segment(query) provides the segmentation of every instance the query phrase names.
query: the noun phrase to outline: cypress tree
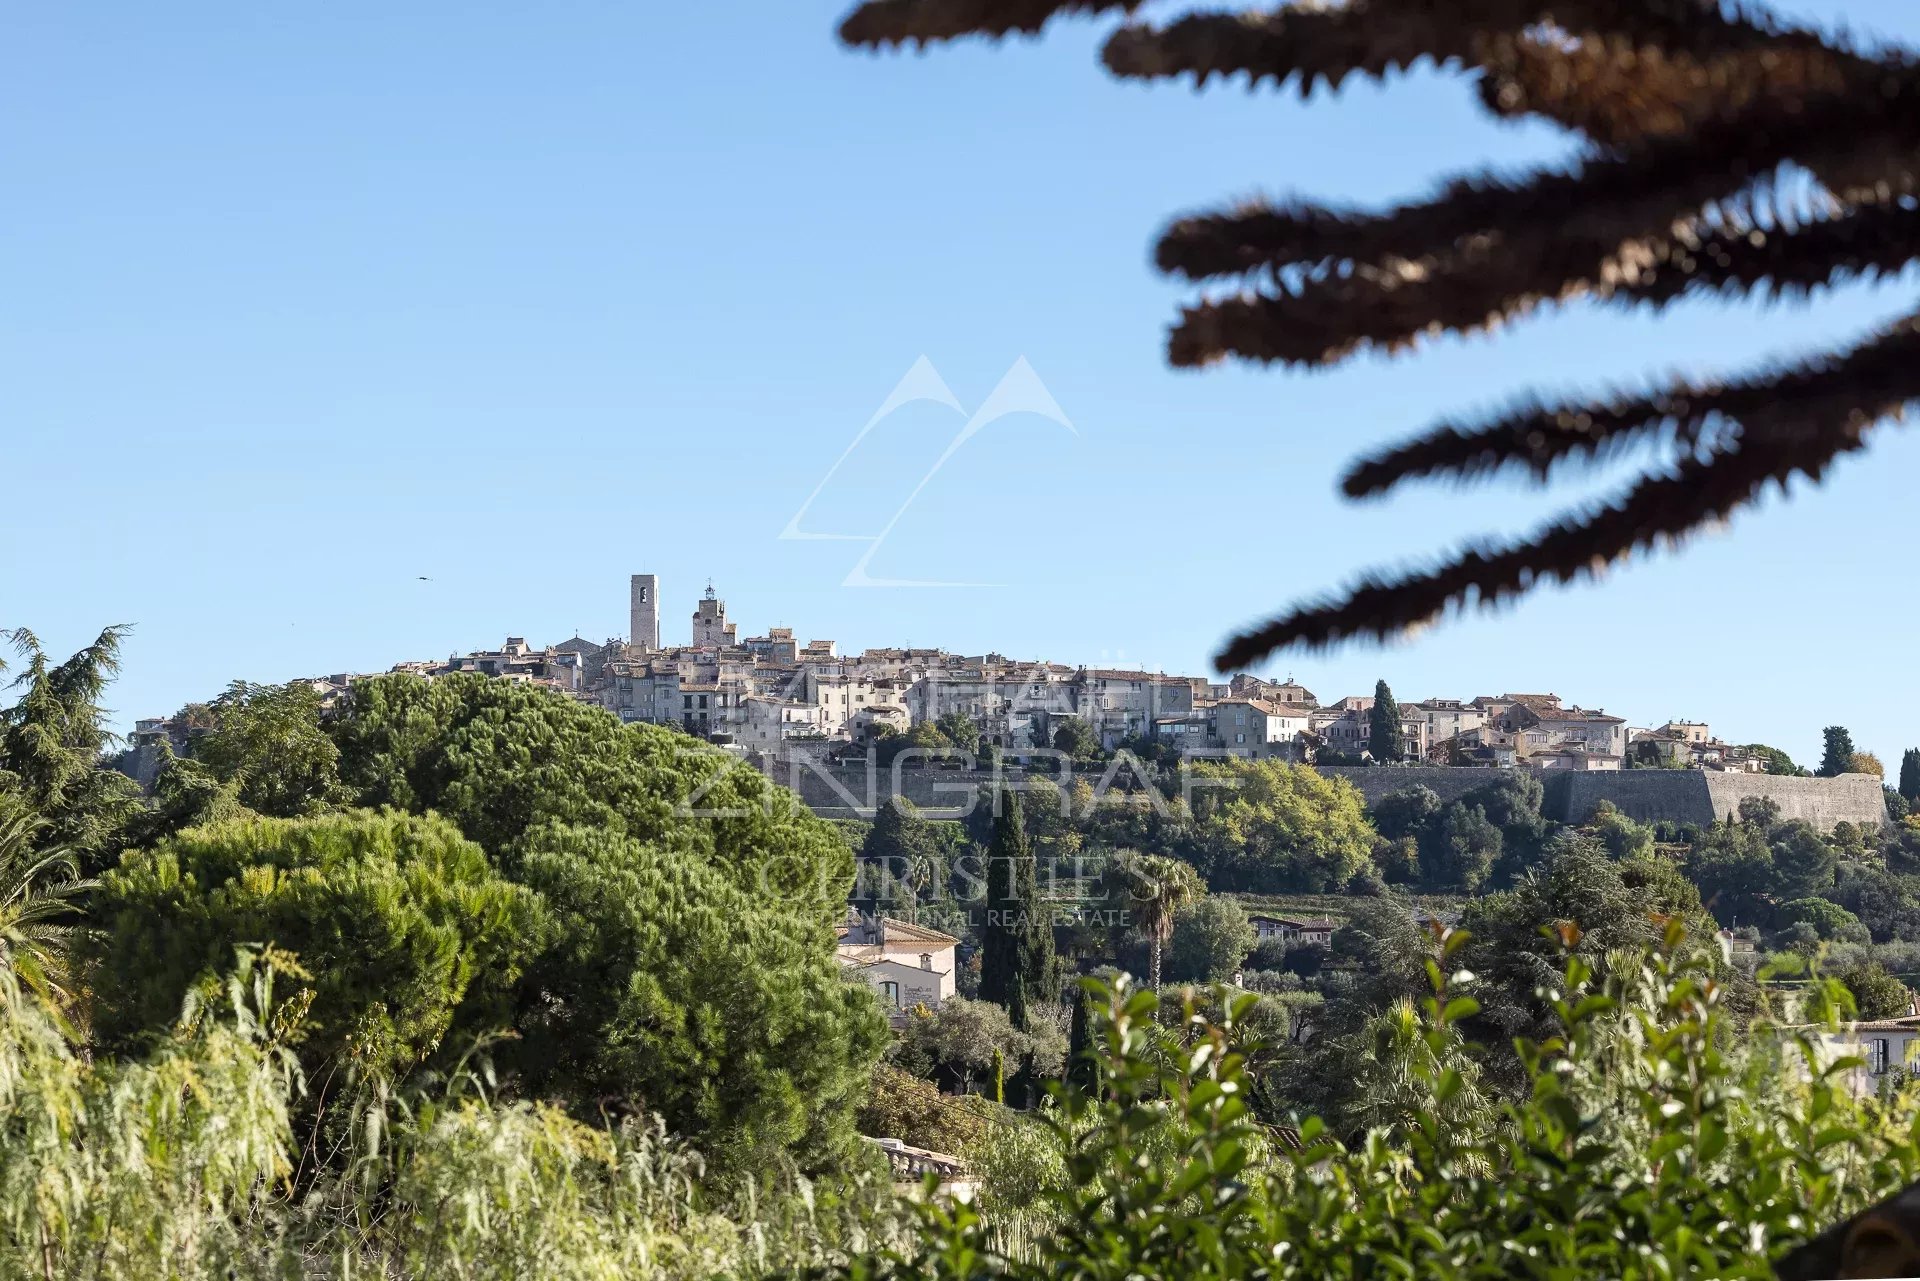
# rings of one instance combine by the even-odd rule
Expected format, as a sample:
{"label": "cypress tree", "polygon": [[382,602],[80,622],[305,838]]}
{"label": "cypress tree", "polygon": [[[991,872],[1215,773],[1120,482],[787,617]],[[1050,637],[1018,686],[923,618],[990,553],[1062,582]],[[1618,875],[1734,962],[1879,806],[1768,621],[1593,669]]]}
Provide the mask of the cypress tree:
{"label": "cypress tree", "polygon": [[1898,793],[1909,802],[1920,802],[1920,748],[1909,748],[1903,754],[1898,781]]}
{"label": "cypress tree", "polygon": [[1400,709],[1386,681],[1380,679],[1376,684],[1374,702],[1370,712],[1370,749],[1375,761],[1399,761],[1402,757],[1402,734]]}
{"label": "cypress tree", "polygon": [[1068,1058],[1064,1075],[1067,1083],[1091,1091],[1096,1083],[1097,1069],[1093,1054],[1090,997],[1083,988],[1076,991],[1070,1024]]}
{"label": "cypress tree", "polygon": [[1051,924],[1043,912],[1038,892],[1034,857],[1026,835],[1020,796],[1003,788],[988,853],[986,919],[982,937],[981,998],[1004,1005],[1014,1025],[1024,1032],[1031,1026],[1030,1004],[1048,995],[1054,966]]}
{"label": "cypress tree", "polygon": [[920,899],[937,897],[940,884],[947,873],[930,823],[919,816],[918,809],[906,797],[895,797],[880,806],[860,850],[862,889],[869,889],[874,911],[886,907],[905,911],[911,920]]}
{"label": "cypress tree", "polygon": [[1820,777],[1832,777],[1850,771],[1855,750],[1849,731],[1843,726],[1829,726],[1824,729],[1825,748],[1821,765],[1816,772]]}

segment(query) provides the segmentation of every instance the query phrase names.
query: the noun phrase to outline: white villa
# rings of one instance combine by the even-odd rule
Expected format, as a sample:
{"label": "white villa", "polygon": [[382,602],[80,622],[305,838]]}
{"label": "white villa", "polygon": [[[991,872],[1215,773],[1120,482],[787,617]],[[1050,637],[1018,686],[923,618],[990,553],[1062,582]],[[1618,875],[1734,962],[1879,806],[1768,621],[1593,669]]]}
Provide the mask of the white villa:
{"label": "white villa", "polygon": [[1329,944],[1340,923],[1331,919],[1279,917],[1254,914],[1249,919],[1259,940],[1276,939],[1288,944]]}
{"label": "white villa", "polygon": [[1848,1070],[1847,1079],[1853,1093],[1857,1098],[1876,1094],[1888,1080],[1920,1072],[1920,1014],[1893,1018],[1854,1022],[1835,1029],[1808,1028],[1820,1045],[1824,1063],[1848,1056],[1858,1057],[1862,1063]]}
{"label": "white villa", "polygon": [[862,914],[850,905],[845,922],[838,929],[837,957],[845,970],[856,972],[874,988],[889,1015],[901,1014],[917,1004],[935,1007],[956,992],[955,949],[959,940],[937,930],[888,917]]}

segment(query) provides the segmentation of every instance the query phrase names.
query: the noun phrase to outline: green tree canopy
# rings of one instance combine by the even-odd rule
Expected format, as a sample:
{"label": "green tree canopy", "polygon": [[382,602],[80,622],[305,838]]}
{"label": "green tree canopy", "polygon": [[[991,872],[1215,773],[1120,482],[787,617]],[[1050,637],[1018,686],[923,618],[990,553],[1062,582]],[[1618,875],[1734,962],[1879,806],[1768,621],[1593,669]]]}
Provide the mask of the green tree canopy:
{"label": "green tree canopy", "polygon": [[944,714],[935,721],[936,727],[952,745],[967,753],[976,753],[979,749],[982,736],[976,723],[966,713],[956,710]]}
{"label": "green tree canopy", "polygon": [[[1483,1009],[1476,1019],[1477,1039],[1496,1045],[1510,1044],[1515,1035],[1536,1035],[1548,1028],[1552,1013],[1535,992],[1554,989],[1568,948],[1602,971],[1609,953],[1621,949],[1631,952],[1653,945],[1660,937],[1659,919],[1685,914],[1695,902],[1680,880],[1641,875],[1629,881],[1626,864],[1616,864],[1595,839],[1572,831],[1556,838],[1545,862],[1510,890],[1469,902],[1460,921],[1471,940],[1461,955],[1465,967],[1480,977],[1473,990]],[[1698,915],[1689,923],[1695,936],[1710,937],[1714,922]]]}
{"label": "green tree canopy", "polygon": [[1175,909],[1167,958],[1168,977],[1174,981],[1221,982],[1231,978],[1254,946],[1255,932],[1244,909],[1230,899],[1209,895]]}
{"label": "green tree canopy", "polygon": [[832,921],[807,902],[753,892],[735,882],[725,864],[690,858],[670,845],[585,827],[553,825],[526,834],[520,875],[548,904],[549,938],[521,984],[518,1042],[497,1051],[533,1091],[589,1105],[655,1111],[729,1173],[752,1170],[792,1153],[811,1171],[848,1160],[854,1141],[852,1120],[885,1037],[884,1023],[867,987],[845,982],[833,953]]}
{"label": "green tree canopy", "polygon": [[1431,887],[1477,891],[1485,884],[1502,850],[1504,838],[1502,830],[1489,820],[1483,808],[1456,802],[1429,824],[1418,840],[1419,860],[1423,881]]}
{"label": "green tree canopy", "polygon": [[1851,912],[1826,898],[1810,897],[1785,902],[1776,909],[1774,920],[1775,928],[1786,931],[1799,924],[1808,925],[1819,941],[1862,943],[1870,941],[1869,932],[1860,919]]}
{"label": "green tree canopy", "polygon": [[1841,726],[1829,726],[1824,729],[1824,750],[1821,764],[1816,772],[1819,776],[1830,777],[1851,771],[1856,750],[1848,730]]}
{"label": "green tree canopy", "polygon": [[1404,837],[1418,838],[1430,820],[1444,808],[1443,803],[1432,789],[1424,785],[1415,785],[1389,793],[1369,807],[1369,816],[1379,835],[1389,841],[1397,841]]}
{"label": "green tree canopy", "polygon": [[171,1024],[190,988],[229,969],[240,946],[271,942],[298,955],[313,994],[304,1056],[315,1079],[334,1065],[382,1075],[402,1073],[427,1059],[444,1044],[461,1054],[476,1037],[511,1024],[511,994],[522,971],[541,946],[547,919],[536,894],[501,879],[479,848],[443,819],[360,811],[303,820],[245,819],[187,831],[148,851],[130,851],[102,880],[92,916],[99,932],[86,949],[96,1035],[122,1049]]}
{"label": "green tree canopy", "polygon": [[1010,1019],[1004,1006],[990,1001],[952,997],[934,1009],[910,1013],[904,1033],[890,1053],[893,1062],[916,1075],[937,1081],[959,1092],[986,1078],[996,1060],[1016,1064],[1030,1062],[1043,1075],[1056,1075],[1063,1066],[1068,1040],[1049,1023],[1038,1023],[1030,1030],[1022,1030]]}
{"label": "green tree canopy", "polygon": [[1908,748],[1903,752],[1898,779],[1898,793],[1911,803],[1920,803],[1920,748]]}
{"label": "green tree canopy", "polygon": [[1156,989],[1161,983],[1164,945],[1170,940],[1179,908],[1204,896],[1204,885],[1192,867],[1179,859],[1125,849],[1114,851],[1101,871],[1102,893],[1107,907],[1146,939],[1149,950],[1148,983]]}
{"label": "green tree canopy", "polygon": [[1774,867],[1773,895],[1778,900],[1785,901],[1825,894],[1833,888],[1837,860],[1834,848],[1818,831],[1804,821],[1798,820],[1776,826],[1769,835]]}
{"label": "green tree canopy", "polygon": [[11,791],[44,822],[36,839],[45,845],[71,851],[90,868],[97,868],[120,844],[126,829],[141,813],[139,789],[130,778],[102,766],[104,752],[113,741],[100,700],[119,667],[119,649],[128,629],[117,626],[104,629],[92,643],[59,664],[51,663],[34,634],[23,628],[0,631],[0,635],[24,661],[12,686],[20,692],[13,705],[0,709],[0,791]]}
{"label": "green tree canopy", "polygon": [[993,837],[987,851],[985,918],[982,929],[980,997],[1005,1007],[1015,1027],[1025,1032],[1032,1026],[1032,1006],[1058,998],[1054,989],[1055,965],[1051,914],[1039,896],[1034,855],[1025,832],[1022,797],[1009,789],[1001,789],[993,822]]}
{"label": "green tree canopy", "polygon": [[852,880],[852,851],[832,828],[739,759],[672,729],[644,724],[624,725],[610,714],[561,695],[476,674],[457,674],[430,681],[394,674],[355,683],[348,705],[327,725],[341,749],[341,775],[364,805],[385,805],[448,816],[512,875],[528,832],[553,823],[603,829],[715,866],[748,892],[802,898],[828,916],[840,912]]}
{"label": "green tree canopy", "polygon": [[1367,821],[1361,794],[1348,782],[1278,760],[1244,761],[1198,762],[1191,771],[1197,832],[1219,887],[1259,892],[1339,892],[1358,871],[1370,869],[1375,833]]}
{"label": "green tree canopy", "polygon": [[1702,832],[1690,848],[1685,869],[1710,913],[1723,925],[1750,924],[1767,918],[1770,897],[1777,883],[1773,852],[1767,841],[1765,832],[1755,824],[1718,822]]}
{"label": "green tree canopy", "polygon": [[1853,965],[1836,976],[1854,997],[1857,1017],[1862,1020],[1885,1019],[1911,1014],[1912,991],[1877,961]]}
{"label": "green tree canopy", "polygon": [[339,778],[339,750],[320,725],[320,695],[305,681],[273,686],[237,681],[210,705],[212,728],[191,740],[192,758],[205,763],[221,781],[233,783],[238,801],[257,813],[273,817],[300,817],[320,813],[347,802],[350,794]]}
{"label": "green tree canopy", "polygon": [[1056,718],[1059,722],[1052,735],[1051,746],[1077,760],[1088,760],[1099,756],[1101,750],[1099,737],[1088,722],[1081,718],[1073,716]]}
{"label": "green tree canopy", "polygon": [[1742,746],[1741,750],[1757,757],[1763,761],[1766,774],[1782,776],[1803,776],[1808,772],[1797,765],[1785,751],[1765,744],[1757,743],[1750,743]]}
{"label": "green tree canopy", "polygon": [[938,891],[948,874],[940,840],[910,800],[900,795],[880,804],[859,851],[860,864],[858,894],[890,901],[894,886],[909,904]]}

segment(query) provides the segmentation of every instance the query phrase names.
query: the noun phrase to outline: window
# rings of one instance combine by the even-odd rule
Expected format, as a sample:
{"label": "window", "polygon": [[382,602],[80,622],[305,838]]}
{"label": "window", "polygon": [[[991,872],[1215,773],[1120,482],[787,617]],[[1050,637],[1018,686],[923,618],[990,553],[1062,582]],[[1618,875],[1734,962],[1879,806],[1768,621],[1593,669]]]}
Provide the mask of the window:
{"label": "window", "polygon": [[900,987],[897,981],[886,980],[880,984],[883,1001],[892,1008],[900,1008]]}
{"label": "window", "polygon": [[683,696],[683,709],[691,709],[693,706],[693,700],[691,695]]}
{"label": "window", "polygon": [[1871,1072],[1877,1075],[1885,1073],[1888,1069],[1890,1058],[1890,1041],[1886,1038],[1876,1038],[1872,1041],[1871,1050]]}

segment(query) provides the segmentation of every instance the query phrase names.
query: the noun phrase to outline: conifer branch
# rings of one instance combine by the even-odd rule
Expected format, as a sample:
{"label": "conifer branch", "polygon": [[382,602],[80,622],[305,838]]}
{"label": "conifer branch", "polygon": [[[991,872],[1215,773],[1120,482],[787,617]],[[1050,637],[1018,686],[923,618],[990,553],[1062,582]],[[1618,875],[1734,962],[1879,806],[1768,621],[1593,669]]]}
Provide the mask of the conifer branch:
{"label": "conifer branch", "polygon": [[[1311,91],[1360,74],[1378,78],[1424,60],[1477,69],[1483,102],[1497,116],[1539,115],[1579,132],[1592,147],[1564,169],[1460,177],[1430,198],[1377,212],[1310,203],[1254,201],[1173,221],[1155,247],[1160,269],[1193,281],[1237,281],[1239,290],[1186,308],[1168,340],[1173,364],[1202,364],[1225,356],[1319,366],[1368,346],[1398,351],[1428,336],[1488,330],[1546,304],[1581,298],[1658,307],[1700,293],[1792,298],[1849,279],[1895,274],[1920,256],[1920,62],[1911,50],[1872,51],[1780,21],[1756,4],[1709,0],[1303,0],[1256,13],[1195,12],[1158,25],[1126,22],[1106,41],[1102,58],[1115,75],[1140,78],[1244,76]],[[1528,403],[1481,426],[1446,424],[1356,467],[1344,482],[1350,496],[1374,495],[1415,476],[1477,477],[1508,468],[1546,479],[1557,467],[1659,440],[1678,455],[1605,507],[1565,517],[1522,542],[1470,548],[1432,571],[1364,579],[1344,597],[1299,609],[1234,640],[1218,658],[1223,667],[1253,661],[1283,645],[1325,646],[1350,637],[1389,637],[1471,603],[1494,605],[1544,581],[1567,582],[1724,517],[1797,474],[1818,478],[1837,455],[1858,448],[1872,425],[1920,399],[1920,343],[1913,317],[1855,348],[1727,384],[1690,382],[1592,405]],[[848,18],[845,38],[869,45],[1036,31],[1055,13],[1135,11],[1127,0],[875,0]],[[1813,175],[1818,213],[1772,207],[1796,168]]]}
{"label": "conifer branch", "polygon": [[1436,569],[1397,577],[1370,574],[1342,598],[1293,611],[1231,639],[1214,661],[1221,670],[1246,666],[1284,647],[1318,649],[1357,639],[1383,641],[1403,636],[1446,615],[1473,606],[1493,608],[1544,583],[1569,583],[1600,574],[1615,561],[1661,546],[1677,545],[1697,530],[1755,501],[1770,483],[1783,484],[1797,473],[1818,481],[1836,456],[1861,447],[1869,424],[1849,417],[1846,423],[1806,432],[1794,447],[1758,443],[1702,459],[1684,458],[1665,475],[1642,478],[1620,501],[1587,515],[1559,521],[1522,540],[1498,546],[1470,548]]}
{"label": "conifer branch", "polygon": [[1132,11],[1145,0],[864,0],[843,20],[838,34],[843,42],[853,47],[878,48],[912,43],[920,46],[977,34],[997,39],[1012,33],[1035,35],[1053,16],[1072,13],[1095,14],[1117,10]]}
{"label": "conifer branch", "polygon": [[1890,74],[1866,112],[1854,95],[1830,95],[1804,103],[1767,101],[1677,136],[1652,138],[1617,155],[1594,157],[1570,172],[1540,171],[1515,181],[1484,174],[1452,181],[1437,198],[1372,215],[1319,206],[1250,204],[1226,213],[1185,217],[1168,226],[1155,251],[1161,269],[1196,280],[1266,270],[1323,269],[1343,263],[1398,264],[1405,275],[1474,241],[1509,257],[1516,246],[1575,237],[1619,245],[1636,237],[1659,236],[1693,220],[1709,203],[1758,196],[1779,166],[1791,160],[1811,169],[1857,170],[1871,165],[1887,195],[1920,186],[1920,74]]}
{"label": "conifer branch", "polygon": [[1761,442],[1771,448],[1791,449],[1805,432],[1819,433],[1854,416],[1876,421],[1920,399],[1920,321],[1909,316],[1851,349],[1726,383],[1681,382],[1653,394],[1617,397],[1607,401],[1548,405],[1534,400],[1478,427],[1449,423],[1355,466],[1342,481],[1348,497],[1374,497],[1409,479],[1436,476],[1472,481],[1502,470],[1523,470],[1542,482],[1561,464],[1604,457],[1632,445],[1663,438],[1686,448],[1696,448],[1715,422],[1737,425],[1743,449]]}
{"label": "conifer branch", "polygon": [[1698,237],[1677,238],[1658,247],[1637,276],[1611,292],[1614,300],[1663,306],[1680,298],[1711,294],[1740,295],[1762,292],[1769,297],[1802,298],[1819,288],[1857,279],[1873,279],[1897,274],[1920,254],[1920,203],[1906,195],[1892,202],[1853,209],[1838,216],[1789,229],[1746,228]]}

